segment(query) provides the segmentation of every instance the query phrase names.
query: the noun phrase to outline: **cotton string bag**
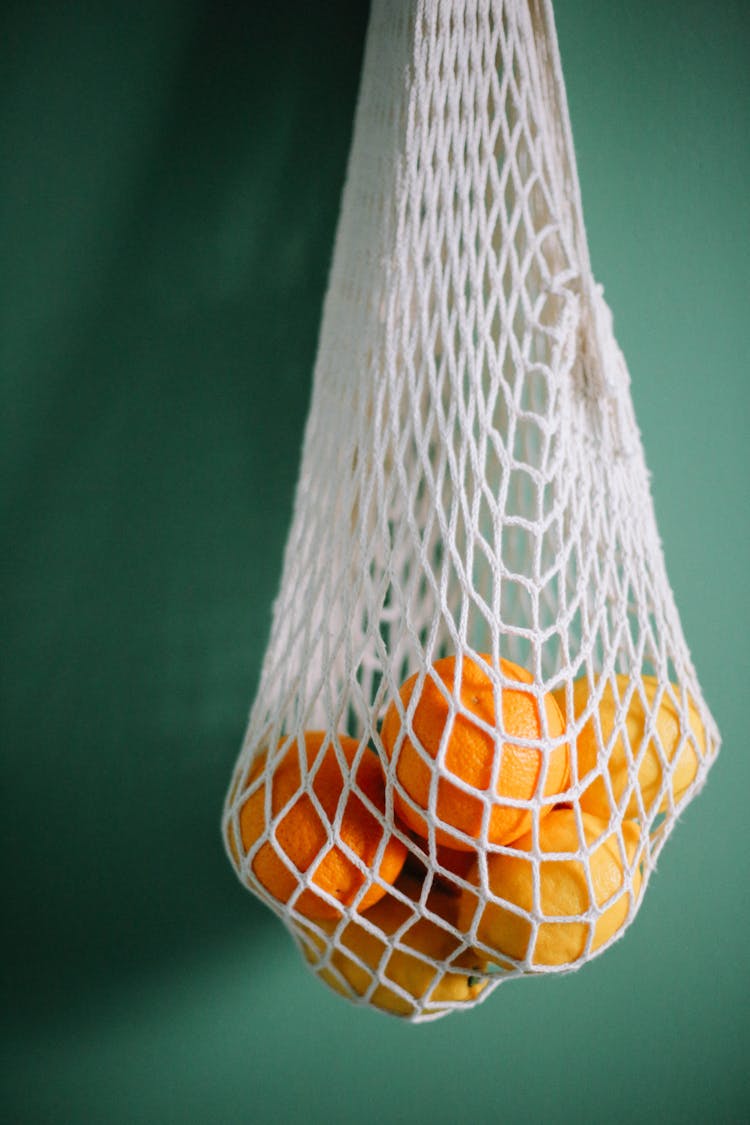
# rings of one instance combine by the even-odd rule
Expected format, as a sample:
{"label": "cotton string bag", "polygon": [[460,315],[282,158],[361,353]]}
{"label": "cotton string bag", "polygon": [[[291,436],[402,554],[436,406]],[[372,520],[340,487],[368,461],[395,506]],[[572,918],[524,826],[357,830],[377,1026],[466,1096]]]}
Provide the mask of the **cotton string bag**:
{"label": "cotton string bag", "polygon": [[[352,143],[323,315],[294,509],[259,687],[225,804],[222,834],[239,879],[281,917],[313,972],[348,999],[420,1022],[485,1001],[503,980],[578,968],[619,938],[637,913],[659,852],[718,752],[719,733],[702,697],[666,574],[625,362],[613,336],[612,319],[590,266],[552,6],[543,0],[373,0]],[[453,759],[453,738],[471,753],[488,752],[480,783]],[[503,785],[521,759],[534,765],[527,789]],[[426,726],[420,708],[429,695],[434,706]]]}

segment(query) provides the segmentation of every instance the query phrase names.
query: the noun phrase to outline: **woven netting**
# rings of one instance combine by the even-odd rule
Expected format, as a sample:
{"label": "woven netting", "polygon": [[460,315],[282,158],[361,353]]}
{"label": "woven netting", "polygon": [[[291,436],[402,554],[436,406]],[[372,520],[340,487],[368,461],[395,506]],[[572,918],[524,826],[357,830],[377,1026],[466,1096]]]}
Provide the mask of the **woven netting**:
{"label": "woven netting", "polygon": [[620,937],[637,912],[660,849],[719,749],[719,734],[702,697],[666,576],[626,367],[590,267],[552,10],[543,0],[373,0],[349,164],[323,317],[295,505],[260,683],[225,807],[222,831],[239,879],[281,916],[314,973],[349,999],[420,1021],[484,1001],[501,982],[527,974],[575,970]]}

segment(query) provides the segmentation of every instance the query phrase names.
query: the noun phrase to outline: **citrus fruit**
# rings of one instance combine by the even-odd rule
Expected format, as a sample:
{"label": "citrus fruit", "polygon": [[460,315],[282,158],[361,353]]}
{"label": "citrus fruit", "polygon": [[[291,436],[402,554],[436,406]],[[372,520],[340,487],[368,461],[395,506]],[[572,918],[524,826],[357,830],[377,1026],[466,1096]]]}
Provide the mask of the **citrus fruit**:
{"label": "citrus fruit", "polygon": [[[670,763],[672,796],[676,803],[696,777],[700,761],[706,750],[705,730],[692,699],[688,698],[688,732],[678,709],[668,691],[660,692],[658,678],[648,675],[638,677],[627,707],[624,726],[609,749],[616,724],[619,701],[627,698],[632,678],[619,673],[616,677],[616,694],[609,679],[604,686],[597,713],[586,722],[575,741],[579,780],[592,779],[581,795],[580,803],[583,810],[607,819],[613,814],[604,773],[608,775],[614,800],[618,808],[629,785],[629,763],[637,762],[637,787],[632,790],[623,811],[624,818],[642,816],[638,792],[647,816],[653,811],[661,790],[665,761]],[[588,708],[591,690],[587,677],[580,677],[573,685],[574,718],[579,718]],[[653,726],[655,732],[644,746],[647,717],[655,708],[659,699]],[[566,695],[564,687],[554,693],[562,712],[566,714]],[[670,799],[665,795],[656,811],[666,811]],[[673,685],[674,696],[679,700],[680,690]]]}
{"label": "citrus fruit", "polygon": [[[617,835],[609,830],[607,822],[588,814],[582,814],[586,846],[594,846],[587,862],[590,876],[590,889],[574,810],[565,807],[553,810],[539,825],[539,848],[541,853],[564,853],[565,858],[539,859],[539,904],[534,903],[534,862],[529,854],[533,846],[531,832],[513,843],[514,854],[491,853],[487,858],[488,886],[491,893],[508,904],[508,908],[491,900],[483,906],[476,892],[464,891],[458,903],[457,927],[472,938],[480,951],[490,951],[506,969],[513,966],[503,958],[530,962],[531,969],[574,964],[587,953],[593,953],[617,933],[626,921],[632,900],[636,901],[642,880],[637,865],[632,875],[632,893],[625,889],[625,867]],[[640,830],[634,821],[625,821],[621,829],[629,865],[633,863],[640,840]],[[535,939],[532,921],[516,912],[525,911],[539,924]],[[594,909],[602,911],[586,921],[579,917]],[[479,870],[475,868],[470,880],[479,886]],[[478,914],[475,940],[471,928]]]}
{"label": "citrus fruit", "polygon": [[[396,812],[408,826],[425,837],[433,779],[437,779],[435,842],[456,850],[471,851],[482,834],[484,795],[492,801],[487,842],[504,845],[529,829],[532,819],[532,810],[503,803],[503,798],[526,800],[558,793],[567,784],[569,764],[568,747],[563,743],[549,750],[514,744],[512,737],[539,741],[545,733],[553,739],[564,732],[562,716],[552,695],[545,695],[546,733],[541,722],[538,702],[533,693],[514,686],[502,687],[502,724],[497,721],[494,686],[489,671],[492,657],[464,658],[460,686],[455,683],[456,662],[453,656],[437,660],[421,685],[420,694],[408,729],[404,730],[396,701],[392,699],[382,723],[381,738],[390,759],[397,753],[396,776],[408,799],[396,789],[394,796]],[[506,660],[500,660],[501,675],[520,684],[533,683],[528,671]],[[401,708],[406,711],[419,678],[417,673],[404,682],[399,692]],[[495,793],[490,793],[494,763],[501,754]],[[444,765],[437,761],[448,723]],[[538,792],[545,757],[548,765],[542,793]],[[448,700],[457,695],[463,710],[454,714],[455,706]],[[464,784],[470,791],[451,781],[451,776]],[[501,729],[510,740],[501,743]],[[479,718],[490,730],[477,724]]]}
{"label": "citrus fruit", "polygon": [[[420,917],[418,904],[421,884],[409,876],[400,878],[398,887],[413,900],[414,906],[388,893],[359,919],[348,922],[332,940],[334,944],[328,960],[325,956],[327,941],[310,930],[300,930],[303,952],[321,979],[342,995],[366,998],[368,1003],[389,1013],[406,1017],[475,1000],[487,984],[482,960],[471,950],[462,949],[462,942],[450,929],[428,917]],[[428,899],[428,908],[447,919],[456,914],[456,899],[434,888]],[[364,919],[375,929],[367,928]]]}
{"label": "citrus fruit", "polygon": [[[310,786],[326,818],[322,818],[302,784],[297,743],[293,743],[261,784],[253,790],[252,785],[263,773],[267,757],[265,750],[256,761],[245,785],[251,791],[239,814],[239,828],[245,853],[262,840],[250,864],[253,877],[274,900],[286,904],[304,881],[299,877],[311,870],[310,884],[293,902],[294,910],[310,918],[337,918],[341,912],[338,906],[352,906],[367,877],[345,851],[353,852],[367,868],[373,868],[384,832],[387,838],[377,874],[356,906],[361,911],[374,904],[399,875],[406,856],[406,846],[391,834],[353,791],[346,796],[338,837],[328,838],[342,794],[345,779],[332,742],[319,757],[328,736],[320,731],[305,732],[304,740],[307,768],[315,769]],[[366,750],[356,770],[356,785],[384,816],[385,809],[385,778],[378,755]],[[340,735],[337,741],[350,768],[360,745],[355,739]],[[266,789],[271,784],[271,813],[273,818],[292,802],[274,830],[266,815]],[[227,824],[227,842],[237,866],[241,865],[231,820]],[[316,892],[317,887],[336,900],[335,905]]]}

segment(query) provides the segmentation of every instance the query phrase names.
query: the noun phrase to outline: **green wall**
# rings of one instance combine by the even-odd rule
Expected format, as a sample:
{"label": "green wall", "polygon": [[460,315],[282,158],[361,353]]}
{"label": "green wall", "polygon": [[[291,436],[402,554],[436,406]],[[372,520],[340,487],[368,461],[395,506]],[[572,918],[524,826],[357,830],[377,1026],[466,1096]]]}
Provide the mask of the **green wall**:
{"label": "green wall", "polygon": [[3,1118],[13,1123],[426,1122],[741,1121],[750,1116],[747,817],[750,769],[746,738],[748,590],[748,210],[750,101],[746,68],[750,37],[745,3],[560,1],[557,17],[593,263],[613,308],[647,454],[668,571],[704,692],[723,733],[724,748],[707,786],[672,837],[636,922],[620,944],[576,975],[508,984],[474,1012],[416,1028],[350,1007],[306,974],[280,924],[237,885],[222,852],[217,820],[259,671],[290,513],[321,308],[348,146],[367,14],[367,4],[132,2],[128,4],[5,3],[0,10],[0,358],[4,395],[2,461],[3,590],[2,827],[4,922]]}

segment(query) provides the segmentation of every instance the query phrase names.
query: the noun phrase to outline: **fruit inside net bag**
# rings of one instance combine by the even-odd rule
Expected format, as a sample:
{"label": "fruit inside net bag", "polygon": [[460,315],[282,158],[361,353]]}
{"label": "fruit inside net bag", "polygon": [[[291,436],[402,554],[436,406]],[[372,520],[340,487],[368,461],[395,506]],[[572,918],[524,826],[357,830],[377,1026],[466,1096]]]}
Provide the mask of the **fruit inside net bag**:
{"label": "fruit inside net bag", "polygon": [[665,571],[625,363],[613,336],[611,317],[591,273],[553,16],[547,2],[373,0],[355,126],[322,325],[292,523],[258,690],[225,805],[222,833],[239,879],[281,917],[317,977],[354,1002],[420,1022],[482,1002],[504,981],[521,975],[575,970],[620,937],[637,912],[656,860],[681,810],[702,785],[719,746],[719,734],[700,692]]}

